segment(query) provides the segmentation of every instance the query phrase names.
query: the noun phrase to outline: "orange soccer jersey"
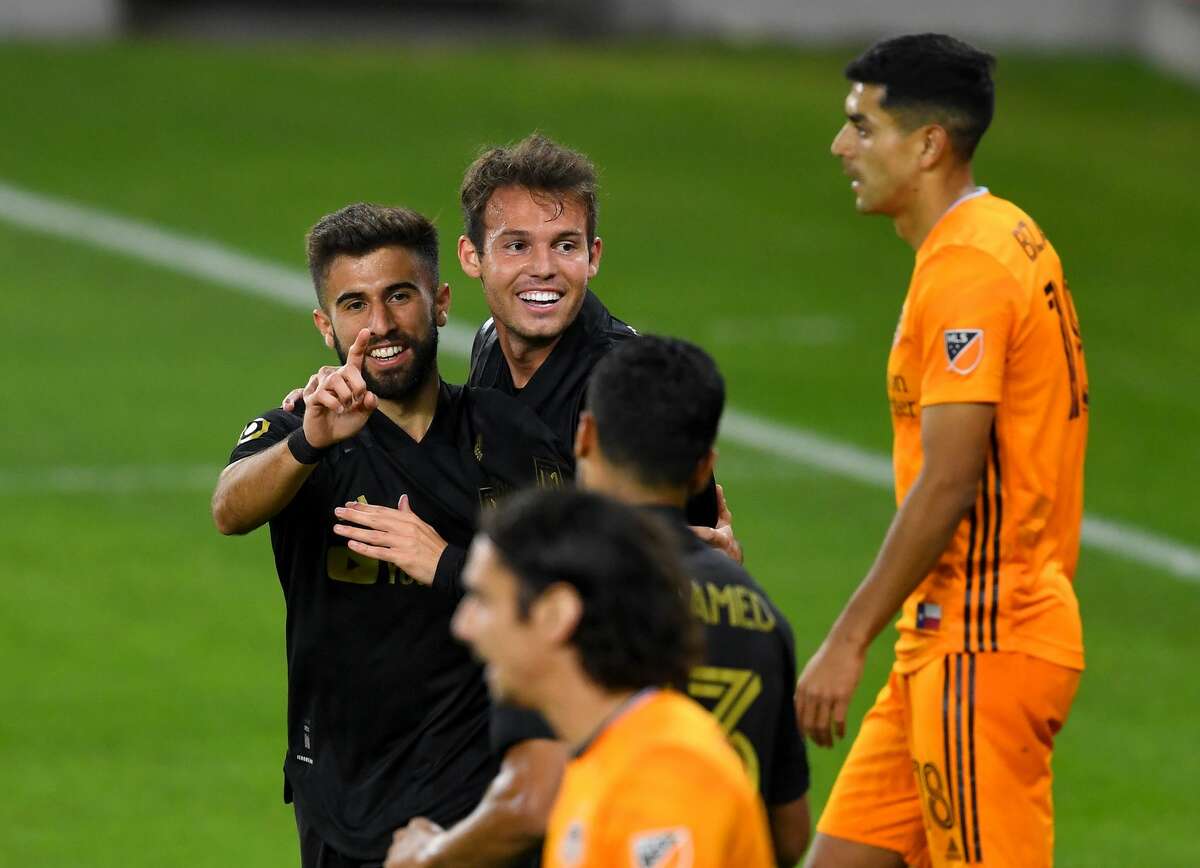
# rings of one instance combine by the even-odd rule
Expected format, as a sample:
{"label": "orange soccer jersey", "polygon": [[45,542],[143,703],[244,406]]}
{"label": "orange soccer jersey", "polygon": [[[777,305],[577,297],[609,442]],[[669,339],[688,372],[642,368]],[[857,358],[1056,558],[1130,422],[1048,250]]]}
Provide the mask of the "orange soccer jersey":
{"label": "orange soccer jersey", "polygon": [[897,503],[902,503],[922,468],[921,409],[945,403],[992,403],[997,407],[987,462],[975,504],[936,565],[904,603],[898,626],[897,671],[911,672],[938,656],[958,652],[1018,651],[1073,669],[1083,668],[1082,631],[1072,582],[1077,560],[1082,513],[1083,466],[1088,420],[1088,386],[1078,323],[1058,255],[1034,221],[1013,204],[981,190],[965,198],[942,217],[920,247],[888,363],[888,390],[894,425],[893,455]]}
{"label": "orange soccer jersey", "polygon": [[774,864],[764,809],[743,767],[714,718],[695,702],[671,690],[652,690],[639,695],[567,768],[550,819],[542,859],[546,868],[732,868],[767,868]]}

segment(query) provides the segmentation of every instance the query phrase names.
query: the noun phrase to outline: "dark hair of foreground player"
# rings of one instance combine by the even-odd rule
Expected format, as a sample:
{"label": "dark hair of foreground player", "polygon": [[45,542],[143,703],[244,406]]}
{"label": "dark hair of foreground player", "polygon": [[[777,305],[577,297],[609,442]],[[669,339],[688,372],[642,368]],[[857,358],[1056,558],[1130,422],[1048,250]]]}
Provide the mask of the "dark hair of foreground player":
{"label": "dark hair of foreground player", "polygon": [[696,622],[689,612],[690,584],[682,569],[676,543],[654,517],[602,496],[573,489],[528,491],[514,496],[483,518],[481,533],[490,540],[503,563],[518,579],[518,615],[525,620],[535,599],[553,585],[567,584],[580,596],[582,613],[569,643],[576,648],[583,670],[591,680],[611,691],[655,686],[683,686],[700,653],[702,639]]}

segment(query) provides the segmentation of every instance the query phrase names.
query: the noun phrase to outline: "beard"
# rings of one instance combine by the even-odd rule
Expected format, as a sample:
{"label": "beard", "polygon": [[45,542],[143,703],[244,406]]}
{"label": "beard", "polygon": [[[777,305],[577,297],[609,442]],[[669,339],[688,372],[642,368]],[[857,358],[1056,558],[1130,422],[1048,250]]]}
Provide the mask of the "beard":
{"label": "beard", "polygon": [[[412,359],[407,367],[385,372],[379,377],[369,371],[369,363],[365,361],[361,372],[368,389],[381,400],[404,401],[421,388],[436,371],[436,364],[438,340],[438,330],[431,314],[429,326],[424,337],[419,337],[394,329],[384,336],[368,344],[368,354],[371,346],[383,343],[401,343],[411,351]],[[347,353],[335,333],[334,338],[334,348],[342,364],[346,363]]]}

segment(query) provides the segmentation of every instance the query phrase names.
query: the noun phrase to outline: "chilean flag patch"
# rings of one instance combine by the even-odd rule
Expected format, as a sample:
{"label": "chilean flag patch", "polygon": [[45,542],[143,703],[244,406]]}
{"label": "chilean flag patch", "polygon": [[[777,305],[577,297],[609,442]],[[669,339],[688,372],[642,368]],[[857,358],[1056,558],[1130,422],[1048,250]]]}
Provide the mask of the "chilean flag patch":
{"label": "chilean flag patch", "polygon": [[942,613],[940,605],[928,602],[920,602],[917,608],[916,625],[917,629],[936,630],[940,628]]}

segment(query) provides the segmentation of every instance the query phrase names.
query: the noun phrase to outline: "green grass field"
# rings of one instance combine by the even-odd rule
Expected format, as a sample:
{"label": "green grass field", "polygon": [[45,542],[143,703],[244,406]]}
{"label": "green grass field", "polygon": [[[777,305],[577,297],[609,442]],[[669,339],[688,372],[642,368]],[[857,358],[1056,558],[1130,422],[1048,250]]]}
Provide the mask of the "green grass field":
{"label": "green grass field", "polygon": [[[672,48],[472,50],[254,48],[135,44],[107,48],[0,46],[0,181],[202,236],[291,267],[302,267],[302,233],[321,215],[355,199],[407,204],[438,217],[457,323],[478,323],[485,305],[453,260],[460,173],[479,146],[540,129],[588,152],[602,168],[604,265],[593,286],[617,313],[643,330],[685,335],[711,348],[728,376],[734,406],[884,453],[890,442],[883,369],[912,257],[885,221],[860,219],[828,144],[840,122],[845,53]],[[7,382],[0,461],[0,655],[7,684],[0,722],[0,866],[288,866],[296,863],[292,817],[280,801],[284,706],[283,611],[265,534],[221,539],[207,517],[210,486],[242,426],[327,359],[304,311],[0,221]],[[1001,58],[997,120],[978,156],[978,180],[1034,213],[1063,256],[1084,326],[1092,396],[1088,510],[1196,546],[1200,539],[1196,334],[1200,334],[1200,269],[1188,252],[1200,216],[1193,155],[1200,130],[1200,93],[1128,60]],[[1147,565],[1085,548],[1078,575],[1090,665],[1056,757],[1059,864],[1066,866],[1199,865],[1196,726],[1199,586]],[[726,443],[720,468],[753,569],[792,618],[803,662],[872,558],[893,509],[890,493]],[[885,674],[892,636],[879,640],[853,714],[857,721]],[[844,750],[813,752],[815,806],[823,802]],[[445,376],[461,379],[463,360],[446,355]]]}

